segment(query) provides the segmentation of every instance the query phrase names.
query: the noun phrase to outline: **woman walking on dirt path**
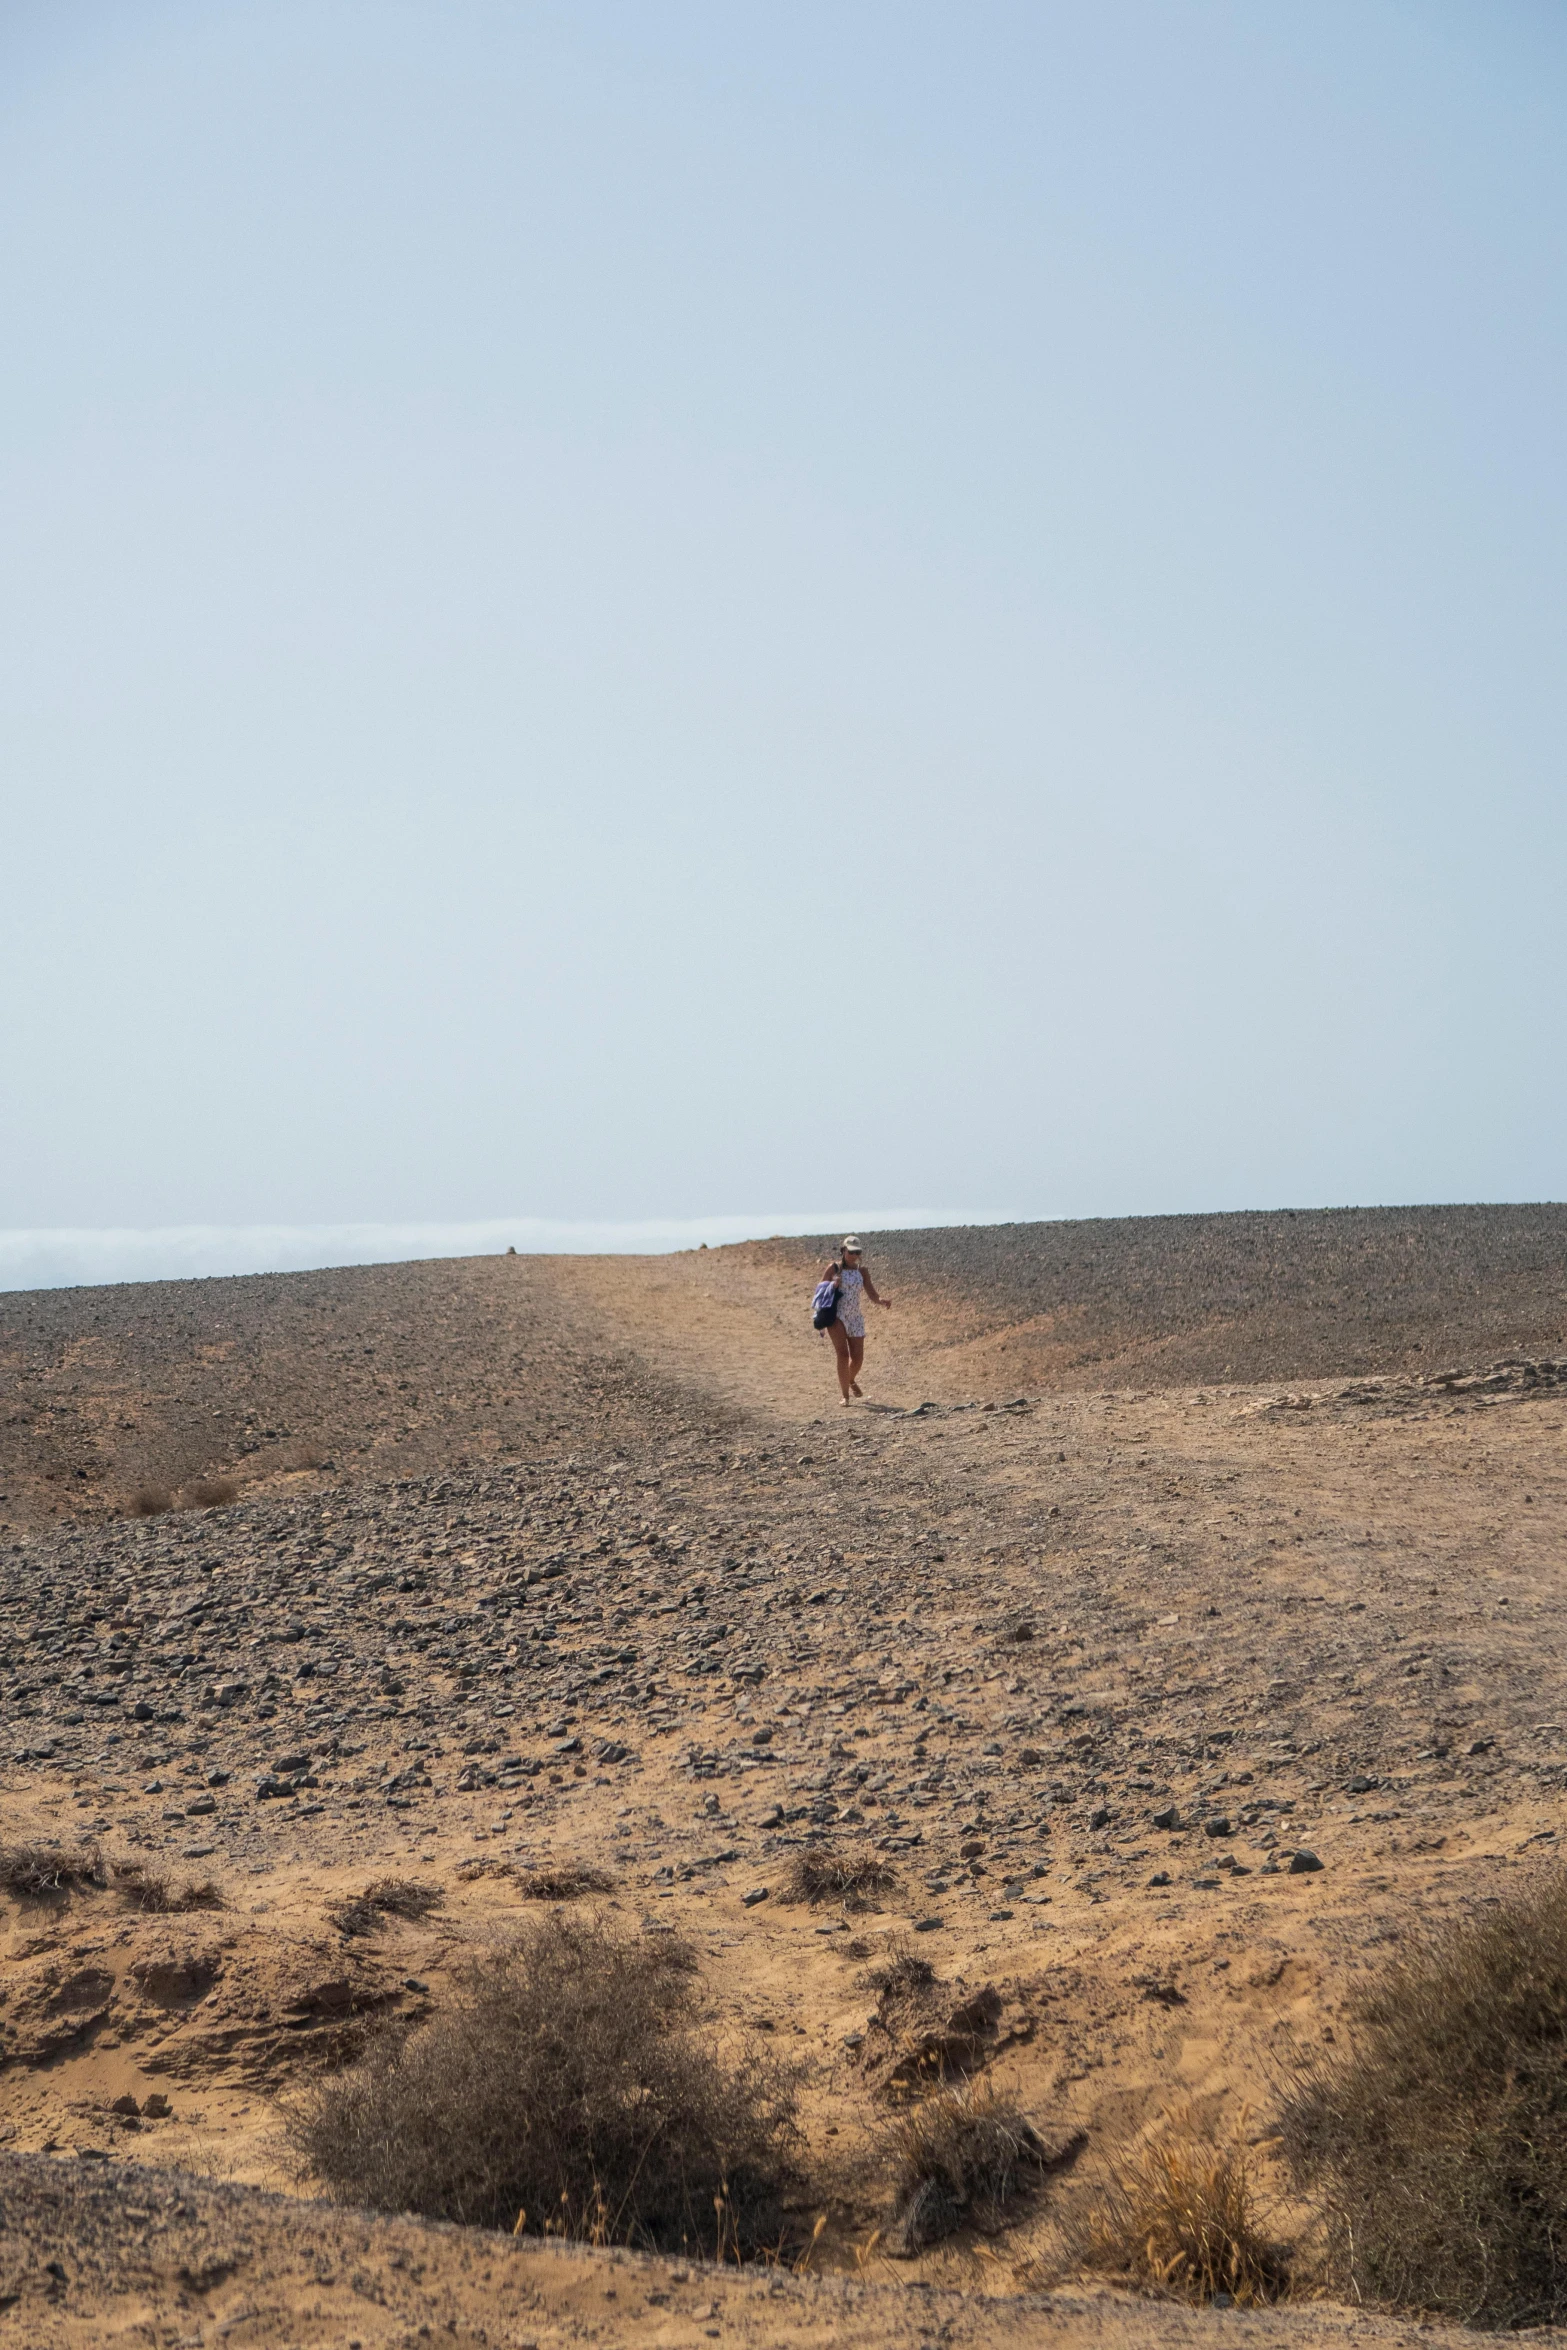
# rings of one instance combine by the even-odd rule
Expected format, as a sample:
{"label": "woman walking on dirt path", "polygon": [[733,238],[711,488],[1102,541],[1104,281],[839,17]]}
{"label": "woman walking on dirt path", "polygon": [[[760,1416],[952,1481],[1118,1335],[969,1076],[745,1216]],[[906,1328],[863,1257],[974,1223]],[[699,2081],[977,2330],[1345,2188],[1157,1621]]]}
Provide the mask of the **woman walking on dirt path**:
{"label": "woman walking on dirt path", "polygon": [[865,1330],[862,1301],[866,1298],[890,1311],[890,1302],[880,1297],[871,1278],[861,1265],[861,1247],[858,1237],[850,1235],[842,1242],[842,1262],[829,1267],[823,1278],[836,1280],[838,1292],[837,1316],[828,1326],[835,1353],[837,1373],[844,1406],[850,1405],[852,1398],[863,1395],[857,1379],[864,1360]]}

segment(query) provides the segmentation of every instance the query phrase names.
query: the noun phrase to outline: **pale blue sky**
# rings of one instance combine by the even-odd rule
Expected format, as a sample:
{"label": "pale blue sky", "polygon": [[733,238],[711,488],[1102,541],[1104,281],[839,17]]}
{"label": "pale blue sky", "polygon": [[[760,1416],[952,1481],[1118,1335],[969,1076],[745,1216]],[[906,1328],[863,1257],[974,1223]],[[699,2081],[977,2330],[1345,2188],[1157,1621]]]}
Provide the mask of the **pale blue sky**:
{"label": "pale blue sky", "polygon": [[486,0],[9,0],[0,11],[0,1227],[739,1217],[776,1201],[879,1199],[1006,1215],[1563,1195],[1563,752],[1567,699],[1567,16],[1528,0],[897,5],[486,4]]}

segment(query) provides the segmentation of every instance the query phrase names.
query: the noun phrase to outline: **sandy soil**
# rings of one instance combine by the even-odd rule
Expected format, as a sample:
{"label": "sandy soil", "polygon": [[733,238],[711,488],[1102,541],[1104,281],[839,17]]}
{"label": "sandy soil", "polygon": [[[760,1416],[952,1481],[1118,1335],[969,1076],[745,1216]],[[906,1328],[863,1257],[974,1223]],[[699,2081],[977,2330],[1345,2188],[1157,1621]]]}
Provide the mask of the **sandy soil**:
{"label": "sandy soil", "polygon": [[[509,1260],[3,1301],[11,1533],[0,1550],[0,1826],[219,1888],[222,1908],[150,1916],[105,1885],[0,1910],[0,2203],[6,2227],[0,2342],[454,2340],[671,2339],[718,2335],[1078,2333],[1341,2330],[1356,2320],[1318,2307],[1253,2320],[1030,2292],[1055,2258],[1060,2218],[1137,2136],[1177,2106],[1252,2138],[1266,2174],[1270,2110],[1293,2055],[1330,2039],[1344,1995],[1420,1918],[1487,1899],[1556,1851],[1567,1724],[1559,1539],[1567,1413],[1536,1267],[1509,1322],[1516,1231],[1475,1242],[1457,1298],[1449,1227],[1427,1284],[1410,1279],[1324,1376],[1316,1306],[1293,1353],[1286,1299],[1273,1304],[1267,1380],[1172,1384],[1167,1326],[1122,1331],[1116,1388],[1014,1381],[1003,1276],[981,1278],[988,1236],[904,1236],[871,1259],[895,1312],[872,1320],[867,1405],[845,1413],[804,1311],[812,1251],[784,1244],[658,1260]],[[604,1868],[616,1925],[690,1939],[715,2033],[760,2032],[802,2060],[826,2278],[646,2280],[654,2271],[324,2211],[289,2165],[278,2117],[292,2086],[377,2021],[431,2012],[475,1946],[513,1936],[530,1913],[522,1871],[571,1858]],[[1083,2152],[999,2237],[886,2260],[889,2080],[923,2032],[989,1985],[1000,2001],[975,2060],[1053,2131],[1082,2130]],[[846,1918],[781,1902],[788,1863],[811,1842],[877,1850],[899,1874],[881,1911]],[[904,1943],[937,1968],[931,2013],[884,2028],[866,1970]],[[133,1483],[223,1472],[241,1484],[233,1505],[136,1519],[110,1513]],[[428,1916],[344,1935],[332,1913],[386,1872],[440,1892]],[[99,1476],[60,1482],[54,1404],[98,1434]],[[250,2248],[206,2290],[197,2236],[215,2231]],[[1502,1352],[1542,1365],[1443,1383]],[[1113,1287],[1102,1225],[1096,1275],[1102,1337]],[[1216,1343],[1200,1297],[1181,1344]],[[1146,1227],[1127,1228],[1134,1302]],[[287,1468],[289,1442],[331,1465]],[[1013,1303],[1036,1325],[1035,1275]],[[122,1418],[142,1454],[113,1452]]]}

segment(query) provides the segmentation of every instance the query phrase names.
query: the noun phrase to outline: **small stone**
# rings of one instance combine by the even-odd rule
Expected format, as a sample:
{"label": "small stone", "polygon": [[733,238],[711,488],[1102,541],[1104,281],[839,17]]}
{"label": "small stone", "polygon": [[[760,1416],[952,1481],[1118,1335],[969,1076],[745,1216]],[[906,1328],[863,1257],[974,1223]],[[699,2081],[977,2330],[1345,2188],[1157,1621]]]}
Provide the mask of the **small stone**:
{"label": "small stone", "polygon": [[173,2110],[170,2101],[166,2095],[160,2092],[154,2092],[147,2097],[142,2106],[141,2111],[143,2119],[156,2120],[171,2118]]}
{"label": "small stone", "polygon": [[1203,1824],[1205,1833],[1210,1837],[1217,1838],[1229,1836],[1233,1832],[1231,1820],[1225,1816],[1218,1816],[1207,1820]]}
{"label": "small stone", "polygon": [[919,1933],[941,1930],[944,1926],[944,1919],[939,1916],[932,1915],[913,1921],[912,1931]]}
{"label": "small stone", "polygon": [[1293,1874],[1309,1873],[1322,1870],[1324,1864],[1316,1853],[1308,1848],[1298,1848],[1290,1857],[1288,1873]]}
{"label": "small stone", "polygon": [[1109,1808],[1101,1805],[1097,1807],[1090,1813],[1089,1824],[1091,1830],[1098,1830],[1106,1827],[1110,1824],[1111,1814]]}
{"label": "small stone", "polygon": [[1173,1831],[1179,1828],[1179,1814],[1176,1807],[1170,1806],[1151,1814],[1151,1823],[1156,1828]]}
{"label": "small stone", "polygon": [[1168,1871],[1158,1871],[1153,1874],[1148,1881],[1149,1886],[1154,1888],[1168,1886],[1172,1880]]}
{"label": "small stone", "polygon": [[1478,1756],[1490,1752],[1494,1746],[1494,1741],[1489,1735],[1471,1741],[1466,1748],[1466,1753],[1470,1756]]}
{"label": "small stone", "polygon": [[748,1908],[756,1906],[769,1898],[769,1888],[762,1886],[750,1889],[742,1897],[743,1906]]}
{"label": "small stone", "polygon": [[1355,1795],[1364,1794],[1375,1790],[1379,1783],[1376,1778],[1362,1774],[1357,1774],[1349,1779],[1346,1784],[1346,1792]]}

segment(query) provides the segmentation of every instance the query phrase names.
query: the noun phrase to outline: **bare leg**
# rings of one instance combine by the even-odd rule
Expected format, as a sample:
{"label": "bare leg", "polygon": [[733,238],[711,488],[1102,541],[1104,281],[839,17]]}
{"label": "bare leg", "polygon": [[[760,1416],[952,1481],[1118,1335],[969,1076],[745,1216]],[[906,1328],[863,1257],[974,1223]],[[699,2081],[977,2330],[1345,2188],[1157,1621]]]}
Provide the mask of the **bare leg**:
{"label": "bare leg", "polygon": [[844,1406],[850,1404],[853,1373],[850,1362],[850,1341],[841,1327],[836,1321],[827,1326],[835,1354],[835,1363]]}
{"label": "bare leg", "polygon": [[863,1364],[865,1342],[863,1336],[852,1336],[847,1339],[849,1363],[849,1380],[850,1388],[855,1396],[860,1396],[862,1391],[858,1383],[858,1374]]}

